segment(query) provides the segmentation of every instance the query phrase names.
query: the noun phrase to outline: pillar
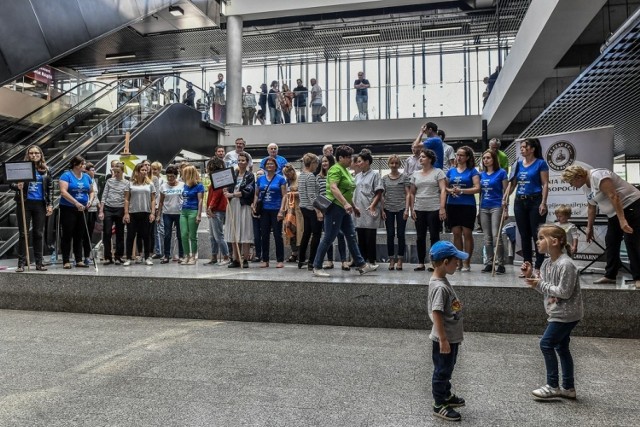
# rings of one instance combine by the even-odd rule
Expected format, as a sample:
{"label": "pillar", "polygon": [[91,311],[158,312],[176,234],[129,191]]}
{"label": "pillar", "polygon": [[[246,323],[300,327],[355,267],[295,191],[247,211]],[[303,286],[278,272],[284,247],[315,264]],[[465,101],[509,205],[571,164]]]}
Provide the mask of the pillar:
{"label": "pillar", "polygon": [[227,84],[226,107],[227,125],[240,125],[242,121],[242,38],[243,20],[241,16],[233,16],[227,17],[227,35],[226,78]]}

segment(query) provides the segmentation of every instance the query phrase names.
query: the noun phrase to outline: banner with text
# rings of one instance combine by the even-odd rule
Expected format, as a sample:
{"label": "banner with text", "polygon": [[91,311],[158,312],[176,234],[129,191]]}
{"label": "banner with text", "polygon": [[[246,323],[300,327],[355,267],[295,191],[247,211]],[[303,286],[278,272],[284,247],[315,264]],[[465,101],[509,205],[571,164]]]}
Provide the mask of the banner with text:
{"label": "banner with text", "polygon": [[[555,210],[561,205],[569,205],[572,209],[572,217],[570,221],[578,226],[579,232],[579,241],[577,253],[573,256],[576,261],[583,260],[577,264],[585,267],[585,263],[603,260],[602,254],[604,250],[604,235],[606,231],[606,220],[598,220],[594,229],[595,239],[591,244],[587,244],[584,233],[587,214],[587,201],[584,193],[581,189],[577,189],[562,181],[561,177],[563,170],[572,165],[582,165],[585,169],[600,168],[613,169],[613,153],[614,131],[613,127],[604,127],[559,134],[538,136],[542,149],[543,157],[549,166],[549,193],[547,202],[548,208],[547,223],[556,222]],[[516,141],[517,147],[518,159],[521,160],[519,148],[520,141]],[[603,263],[599,262],[590,266],[601,267]]]}

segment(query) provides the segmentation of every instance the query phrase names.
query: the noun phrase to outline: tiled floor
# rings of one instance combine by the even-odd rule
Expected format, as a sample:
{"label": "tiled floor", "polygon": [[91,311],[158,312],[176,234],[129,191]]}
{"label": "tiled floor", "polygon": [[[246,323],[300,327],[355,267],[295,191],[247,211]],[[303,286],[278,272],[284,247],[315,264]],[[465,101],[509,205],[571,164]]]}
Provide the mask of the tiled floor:
{"label": "tiled floor", "polygon": [[[447,424],[430,415],[431,345],[426,331],[225,322],[0,310],[0,426],[426,426]],[[571,343],[576,365],[577,401],[534,402],[529,391],[544,383],[544,369],[537,336],[467,333],[453,378],[454,391],[468,401],[461,410],[464,425],[539,426],[543,425],[590,426],[640,426],[636,392],[640,387],[640,341],[577,337]]]}

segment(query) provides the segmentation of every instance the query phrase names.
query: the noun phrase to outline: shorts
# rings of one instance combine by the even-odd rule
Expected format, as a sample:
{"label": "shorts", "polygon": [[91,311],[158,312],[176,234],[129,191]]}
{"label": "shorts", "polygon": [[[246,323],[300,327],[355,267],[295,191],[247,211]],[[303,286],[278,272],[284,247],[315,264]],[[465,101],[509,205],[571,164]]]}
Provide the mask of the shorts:
{"label": "shorts", "polygon": [[447,223],[450,228],[461,226],[473,230],[474,228],[477,214],[475,205],[455,205],[447,204],[446,207]]}

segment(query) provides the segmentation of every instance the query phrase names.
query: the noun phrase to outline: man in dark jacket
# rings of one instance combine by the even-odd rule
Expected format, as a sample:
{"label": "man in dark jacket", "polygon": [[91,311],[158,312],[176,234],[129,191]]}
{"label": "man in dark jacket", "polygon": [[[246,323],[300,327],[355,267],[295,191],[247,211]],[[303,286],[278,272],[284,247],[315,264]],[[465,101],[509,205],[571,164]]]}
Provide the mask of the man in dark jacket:
{"label": "man in dark jacket", "polygon": [[294,105],[296,113],[296,122],[301,123],[306,121],[307,102],[308,94],[308,88],[304,86],[302,80],[298,78],[297,82],[297,86],[293,90],[295,96],[294,99]]}

